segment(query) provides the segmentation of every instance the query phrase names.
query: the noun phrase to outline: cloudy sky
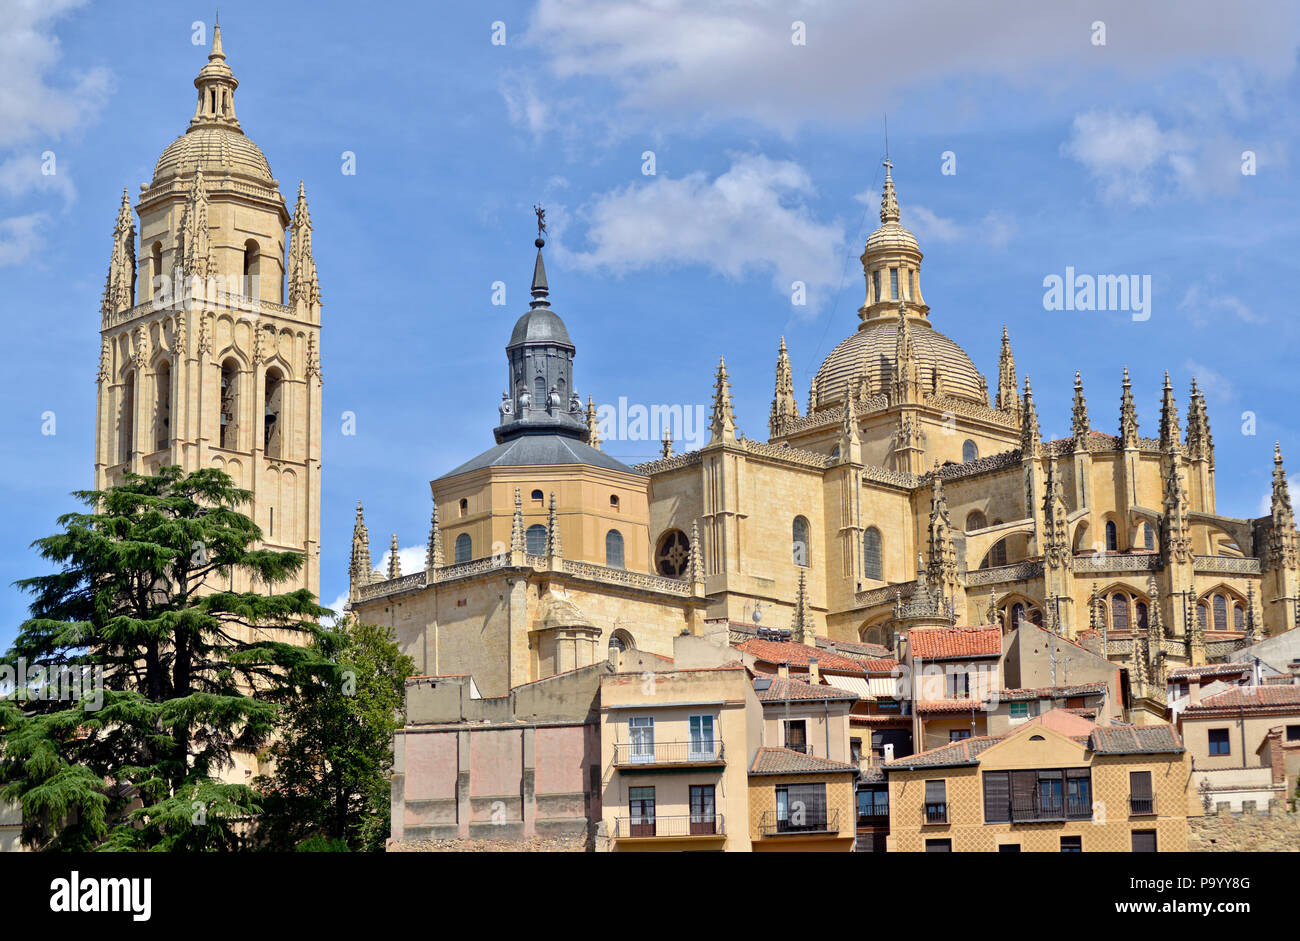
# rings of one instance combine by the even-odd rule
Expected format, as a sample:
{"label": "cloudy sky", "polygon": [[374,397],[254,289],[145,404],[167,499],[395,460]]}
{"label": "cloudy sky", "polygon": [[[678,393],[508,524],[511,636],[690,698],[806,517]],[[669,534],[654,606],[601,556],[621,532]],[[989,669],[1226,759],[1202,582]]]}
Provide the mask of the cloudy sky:
{"label": "cloudy sky", "polygon": [[[1216,445],[1220,512],[1249,518],[1266,506],[1274,439],[1300,468],[1295,295],[1300,208],[1297,178],[1298,7],[1288,2],[1070,2],[953,0],[780,2],[557,0],[448,5],[224,0],[223,33],[243,128],[264,150],[285,194],[306,181],[324,300],[324,603],[344,593],[353,504],[363,498],[376,546],[397,531],[408,571],[421,567],[430,480],[489,446],[504,377],[504,343],[528,296],[535,202],[548,206],[551,297],[577,342],[576,389],[602,403],[708,405],[717,356],[727,356],[742,431],[764,438],[778,337],[787,337],[801,402],[820,360],[854,328],[864,289],[858,255],[876,220],[886,119],[903,217],[926,253],[922,274],[934,325],[958,341],[995,383],[1000,326],[1009,326],[1019,368],[1032,376],[1045,434],[1067,434],[1073,370],[1081,369],[1095,428],[1117,425],[1122,367],[1130,367],[1144,430],[1154,435],[1163,370],[1170,370],[1183,412],[1192,375],[1206,388]],[[210,24],[211,10],[185,3],[0,0],[0,286],[9,355],[0,377],[0,418],[8,459],[1,463],[0,644],[8,644],[26,605],[9,582],[44,570],[28,548],[92,481],[98,310],[120,191],[149,179],[158,153],[186,127],[205,50],[192,44],[195,20]],[[1043,278],[1075,272],[1150,276],[1152,317],[1044,310]],[[653,456],[656,442],[614,441],[606,449],[629,461]],[[341,412],[356,412],[357,435],[341,434]],[[343,151],[356,153],[356,175],[341,173]],[[491,304],[496,281],[507,284],[506,306]],[[806,285],[806,304],[791,303],[794,281]]]}

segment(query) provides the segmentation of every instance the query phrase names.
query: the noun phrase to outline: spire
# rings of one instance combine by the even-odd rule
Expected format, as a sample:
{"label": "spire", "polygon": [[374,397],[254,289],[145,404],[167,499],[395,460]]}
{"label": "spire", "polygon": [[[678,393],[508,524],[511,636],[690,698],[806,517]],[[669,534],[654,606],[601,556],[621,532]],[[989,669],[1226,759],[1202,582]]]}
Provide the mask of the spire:
{"label": "spire", "polygon": [[1291,568],[1297,564],[1298,548],[1295,519],[1287,476],[1279,443],[1275,443],[1274,466],[1270,504],[1271,526],[1268,542],[1267,567],[1271,569]]}
{"label": "spire", "polygon": [[894,184],[892,177],[892,163],[887,156],[882,163],[886,170],[886,175],[883,187],[880,209],[880,217],[882,225],[890,223],[898,223],[900,219],[900,212]]}
{"label": "spire", "polygon": [[1162,527],[1164,538],[1162,542],[1166,564],[1173,562],[1187,563],[1192,561],[1192,547],[1188,515],[1190,507],[1178,461],[1168,461],[1164,471],[1164,490]]}
{"label": "spire", "polygon": [[208,220],[208,205],[202,169],[196,168],[189,194],[182,212],[181,221],[176,236],[176,255],[180,260],[180,266],[187,277],[197,277],[205,282],[212,269]]}
{"label": "spire", "polygon": [[1138,419],[1131,388],[1131,382],[1127,367],[1124,367],[1123,374],[1120,425],[1120,436],[1123,448],[1136,448],[1138,444]]}
{"label": "spire", "polygon": [[690,553],[689,566],[690,576],[693,583],[703,583],[704,576],[698,521],[693,519],[690,540]]}
{"label": "spire", "polygon": [[736,441],[736,429],[734,419],[734,405],[724,358],[720,357],[719,365],[715,374],[715,389],[712,414],[710,444],[720,442]]}
{"label": "spire", "polygon": [[1203,392],[1198,388],[1196,380],[1193,376],[1190,392],[1186,436],[1188,455],[1193,460],[1208,460],[1211,468],[1213,468],[1213,444]]}
{"label": "spire", "polygon": [[113,235],[113,245],[101,308],[102,315],[106,317],[133,306],[136,270],[135,239],[135,227],[127,189],[124,188]]}
{"label": "spire", "polygon": [[1001,348],[999,360],[999,376],[996,406],[998,410],[1011,414],[1018,414],[1020,407],[1016,369],[1007,328],[1004,324],[1002,331]]}
{"label": "spire", "polygon": [[525,548],[524,527],[521,493],[520,488],[516,487],[514,491],[514,508],[512,522],[511,552],[523,552]]}
{"label": "spire", "polygon": [[1106,625],[1102,603],[1097,584],[1094,580],[1089,599],[1090,628],[1102,634],[1104,643],[1104,636],[1106,632]]}
{"label": "spire", "polygon": [[982,404],[986,406],[990,406],[990,396],[988,383],[986,375],[981,373],[979,377],[979,391]]}
{"label": "spire", "polygon": [[1048,566],[1056,568],[1072,568],[1073,555],[1069,540],[1068,509],[1064,500],[1056,452],[1052,451],[1050,455],[1044,502],[1044,560]]}
{"label": "spire", "polygon": [[597,415],[593,397],[589,395],[586,411],[586,422],[589,434],[589,445],[596,450],[601,450],[601,441],[598,431],[598,426]]}
{"label": "spire", "polygon": [[946,497],[939,465],[936,459],[932,474],[932,492],[928,539],[929,562],[925,567],[925,583],[935,592],[947,599],[953,598],[958,588],[958,562]]}
{"label": "spire", "polygon": [[994,588],[990,587],[989,596],[989,604],[985,612],[985,623],[991,625],[1001,625],[1001,621],[998,612],[996,600],[996,594]]}
{"label": "spire", "polygon": [[769,429],[771,437],[779,436],[788,422],[799,417],[798,407],[795,398],[791,365],[787,350],[784,335],[780,340],[776,370],[775,393],[769,420]]}
{"label": "spire", "polygon": [[840,450],[840,463],[862,464],[861,442],[858,425],[858,418],[855,405],[854,397],[851,390],[851,382],[846,382],[844,417],[842,421],[839,446]]}
{"label": "spire", "polygon": [[364,521],[362,501],[358,501],[355,516],[351,558],[349,569],[349,580],[353,589],[370,582],[373,569],[367,528]]}
{"label": "spire", "polygon": [[812,633],[809,617],[806,578],[806,568],[800,566],[794,613],[792,617],[792,640],[797,643],[807,643],[807,638],[815,641],[815,637],[811,637]]}
{"label": "spire", "polygon": [[1181,435],[1177,410],[1169,374],[1166,369],[1164,376],[1160,424],[1160,446],[1162,451],[1171,452],[1181,448]]}
{"label": "spire", "polygon": [[391,544],[388,563],[387,576],[389,580],[400,578],[401,572],[399,554],[398,539],[397,534],[393,533],[391,539]]}
{"label": "spire", "polygon": [[1248,583],[1247,606],[1245,616],[1243,646],[1250,646],[1254,644],[1257,636],[1258,624],[1255,614],[1255,603],[1254,582]]}
{"label": "spire", "polygon": [[1086,451],[1089,445],[1090,425],[1080,372],[1076,370],[1074,384],[1074,392],[1072,418],[1072,435],[1074,439],[1074,450],[1079,451]]}
{"label": "spire", "polygon": [[547,530],[547,554],[553,558],[561,558],[563,554],[559,527],[555,492],[551,490],[549,498],[548,525]]}
{"label": "spire", "polygon": [[904,403],[919,403],[922,397],[919,367],[915,352],[909,321],[907,316],[905,303],[900,297],[898,305],[898,319],[892,389],[891,404]]}
{"label": "spire", "polygon": [[309,213],[304,184],[300,181],[296,203],[291,225],[288,265],[288,305],[294,308],[300,299],[309,306],[320,302],[320,292],[312,246],[312,226]]}
{"label": "spire", "polygon": [[1024,390],[1022,410],[1022,422],[1021,445],[1023,457],[1032,457],[1037,455],[1041,442],[1041,432],[1034,403],[1030,379],[1027,374],[1024,383]]}
{"label": "spire", "polygon": [[542,250],[546,242],[540,235],[535,240],[537,253],[531,287],[531,295],[530,308],[549,307],[549,292]]}
{"label": "spire", "polygon": [[673,442],[670,425],[666,425],[664,430],[662,439],[661,458],[666,459],[673,457]]}
{"label": "spire", "polygon": [[227,63],[223,48],[220,24],[213,26],[212,44],[207,62],[193,81],[198,93],[198,100],[194,116],[190,123],[190,129],[206,126],[215,126],[240,131],[240,126],[235,114],[234,93],[239,84]]}
{"label": "spire", "polygon": [[439,522],[437,505],[435,500],[432,507],[430,529],[426,554],[426,572],[431,577],[436,570],[444,565],[444,560],[442,538]]}

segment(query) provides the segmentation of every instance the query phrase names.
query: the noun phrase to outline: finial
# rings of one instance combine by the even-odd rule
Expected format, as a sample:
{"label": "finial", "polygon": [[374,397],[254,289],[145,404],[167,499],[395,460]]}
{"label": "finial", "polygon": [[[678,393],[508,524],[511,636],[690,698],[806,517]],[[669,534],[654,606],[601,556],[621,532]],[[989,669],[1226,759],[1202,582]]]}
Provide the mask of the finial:
{"label": "finial", "polygon": [[535,204],[533,208],[537,218],[538,235],[535,244],[537,248],[541,248],[545,245],[544,235],[547,231],[547,226],[545,220],[545,209],[540,206]]}
{"label": "finial", "polygon": [[880,210],[880,217],[882,225],[892,222],[897,223],[900,217],[899,208],[894,184],[892,180],[892,163],[887,156],[882,164],[886,169],[886,177],[884,182]]}
{"label": "finial", "polygon": [[1076,391],[1082,391],[1082,387],[1081,372],[1076,369],[1074,383],[1074,387]]}

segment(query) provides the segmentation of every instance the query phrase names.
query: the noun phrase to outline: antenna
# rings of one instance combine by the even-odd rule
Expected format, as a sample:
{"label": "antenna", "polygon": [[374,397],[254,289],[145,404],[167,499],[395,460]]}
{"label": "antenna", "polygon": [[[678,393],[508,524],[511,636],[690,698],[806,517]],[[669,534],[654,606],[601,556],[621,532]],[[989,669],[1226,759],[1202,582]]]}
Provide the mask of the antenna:
{"label": "antenna", "polygon": [[888,130],[888,126],[887,113],[885,111],[884,116],[885,155],[887,161],[889,157]]}

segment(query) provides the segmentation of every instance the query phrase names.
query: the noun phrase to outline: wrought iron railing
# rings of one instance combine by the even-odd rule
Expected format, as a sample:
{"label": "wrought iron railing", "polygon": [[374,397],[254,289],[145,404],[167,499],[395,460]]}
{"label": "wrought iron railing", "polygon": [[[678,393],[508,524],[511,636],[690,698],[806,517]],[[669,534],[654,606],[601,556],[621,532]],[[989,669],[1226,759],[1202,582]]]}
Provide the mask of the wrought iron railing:
{"label": "wrought iron railing", "polygon": [[721,836],[726,834],[723,814],[699,813],[697,814],[662,816],[646,815],[616,818],[614,822],[614,839],[696,836]]}
{"label": "wrought iron railing", "polygon": [[805,810],[798,813],[782,815],[779,811],[765,811],[761,817],[760,830],[764,837],[792,834],[837,834],[839,830],[839,809],[812,811]]}
{"label": "wrought iron railing", "polygon": [[1045,797],[1036,794],[1032,800],[1010,800],[1009,805],[1009,819],[1013,822],[1023,822],[1090,819],[1093,815],[1092,802],[1087,799],[1076,797]]}
{"label": "wrought iron railing", "polygon": [[1156,805],[1154,796],[1149,795],[1147,796],[1130,796],[1129,803],[1131,816],[1152,816],[1156,815]]}
{"label": "wrought iron railing", "polygon": [[948,806],[947,802],[927,802],[924,807],[924,822],[927,824],[944,824],[948,823]]}
{"label": "wrought iron railing", "polygon": [[698,739],[684,742],[664,742],[614,743],[614,765],[624,767],[672,764],[725,764],[723,742],[718,739]]}

